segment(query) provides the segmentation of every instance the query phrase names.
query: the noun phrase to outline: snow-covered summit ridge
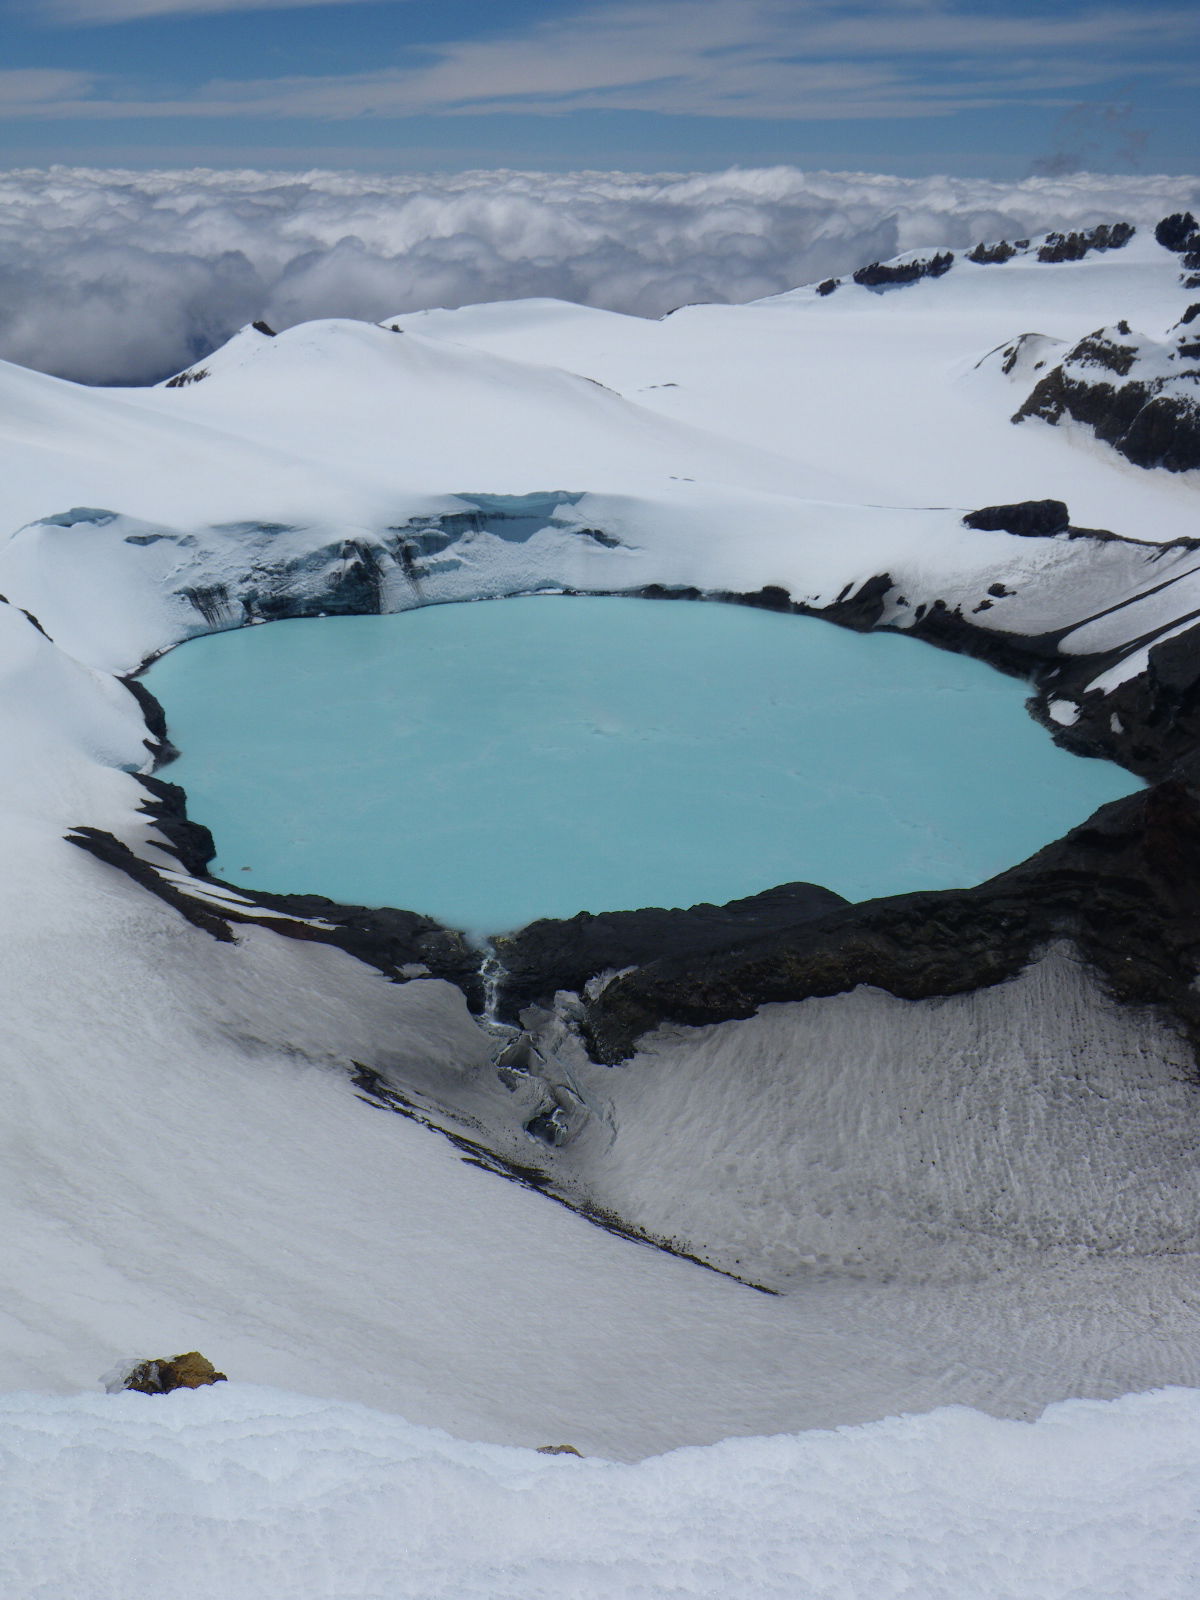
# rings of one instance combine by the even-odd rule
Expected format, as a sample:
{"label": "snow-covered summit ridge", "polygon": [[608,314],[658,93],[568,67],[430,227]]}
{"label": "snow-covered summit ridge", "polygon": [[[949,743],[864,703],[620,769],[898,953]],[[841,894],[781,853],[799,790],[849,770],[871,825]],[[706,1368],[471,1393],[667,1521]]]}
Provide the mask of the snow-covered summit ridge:
{"label": "snow-covered summit ridge", "polygon": [[[1031,257],[1038,263],[1048,264],[1082,260],[1089,255],[1124,248],[1137,232],[1133,224],[1121,221],[1065,233],[1053,231],[1038,239],[981,241],[961,255],[963,261],[979,266],[999,266],[1020,257]],[[924,278],[939,279],[951,271],[959,258],[952,249],[947,247],[930,251],[910,250],[887,260],[871,262],[855,269],[847,280],[856,285],[880,292],[909,286]],[[816,285],[818,295],[824,297],[834,293],[843,285],[843,278],[829,278]]]}
{"label": "snow-covered summit ridge", "polygon": [[[1115,220],[1069,230],[1053,230],[1024,237],[1010,236],[980,239],[969,248],[934,242],[901,251],[896,255],[864,262],[853,271],[752,303],[777,304],[798,296],[816,295],[822,299],[862,289],[890,298],[893,290],[910,288],[921,282],[935,283],[952,275],[957,280],[974,277],[982,269],[1006,268],[1003,276],[1014,277],[1031,270],[1087,264],[1090,277],[1101,268],[1113,273],[1132,264],[1165,266],[1173,253],[1178,271],[1178,254],[1156,237],[1155,228],[1139,228],[1129,221]],[[1009,293],[1016,292],[1016,284],[1009,284]],[[1080,281],[1073,273],[1067,281]],[[1061,285],[1063,275],[1055,274]]]}

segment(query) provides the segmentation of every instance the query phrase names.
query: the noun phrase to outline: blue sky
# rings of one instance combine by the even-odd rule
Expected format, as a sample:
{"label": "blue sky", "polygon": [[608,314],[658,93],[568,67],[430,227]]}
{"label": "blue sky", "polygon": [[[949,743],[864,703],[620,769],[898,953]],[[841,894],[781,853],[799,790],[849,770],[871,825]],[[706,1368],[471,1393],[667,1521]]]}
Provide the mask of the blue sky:
{"label": "blue sky", "polygon": [[0,164],[339,166],[392,171],[485,168],[684,170],[789,163],[803,167],[1010,177],[1069,170],[1193,172],[1200,168],[1200,13],[1195,0],[1140,4],[1040,0],[595,0],[439,0],[349,0],[320,4],[254,0],[0,0],[4,13],[0,82]]}

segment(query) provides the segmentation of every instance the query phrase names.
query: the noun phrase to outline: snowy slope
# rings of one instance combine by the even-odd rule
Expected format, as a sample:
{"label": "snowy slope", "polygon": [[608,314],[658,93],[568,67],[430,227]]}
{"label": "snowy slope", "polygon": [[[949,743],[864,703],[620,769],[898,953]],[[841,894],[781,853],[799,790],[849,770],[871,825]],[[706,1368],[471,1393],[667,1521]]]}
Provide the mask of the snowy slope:
{"label": "snowy slope", "polygon": [[[1153,351],[1185,313],[1177,259],[1142,229],[1126,245],[1073,261],[968,262],[902,287],[811,287],[747,307],[688,307],[657,323],[543,301],[415,315],[378,327],[340,321],[242,334],[172,388],[101,391],[0,367],[0,717],[6,1111],[0,1178],[0,1385],[76,1392],[121,1355],[200,1348],[237,1379],[357,1402],[499,1446],[560,1441],[617,1458],[963,1402],[1022,1418],[1065,1396],[1199,1383],[1194,1060],[1168,1016],[1117,1004],[1064,941],[1003,985],[911,1002],[873,988],[770,1006],[734,1022],[656,1028],[616,1070],[586,1057],[568,1003],[539,1019],[546,1077],[514,1091],[495,1072],[496,1040],[449,981],[382,972],[183,869],[143,805],[154,740],[120,674],[197,633],[292,614],[406,607],[555,588],[636,593],[654,584],[740,598],[771,586],[797,606],[830,611],[877,583],[877,623],[916,630],[930,612],[1017,642],[1043,638],[1108,688],[1145,680],[1151,642],[1187,627],[1200,606],[1196,473],[1136,467],[1075,422],[1009,421],[1041,371],[1094,330],[1126,322]],[[695,1467],[721,1486],[745,1469],[786,1504],[823,1443],[727,1446]],[[552,1089],[577,1097],[588,1117],[561,1150],[534,1149],[523,1128],[530,1097]],[[965,510],[1045,498],[1067,503],[1073,524],[1028,534],[962,525]],[[503,1175],[503,1163],[532,1166],[561,1198],[698,1257],[716,1271],[611,1234]],[[73,1428],[87,1450],[93,1408],[27,1402],[12,1414],[31,1438]],[[64,842],[81,826],[133,850],[140,880]],[[1079,1424],[1106,1451],[1151,1413],[1132,1403]],[[655,1490],[682,1518],[691,1480],[675,1463]],[[1070,732],[1087,686],[1071,683],[1046,714]],[[906,1451],[957,1422],[889,1425]],[[247,1414],[285,1422],[305,1403],[258,1397]],[[206,1395],[193,1413],[236,1428],[238,1405]],[[1184,1594],[1175,1546],[1154,1596]],[[487,1457],[445,1447],[457,1473],[478,1475]],[[383,1458],[409,1447],[362,1418]],[[1087,716],[1106,727],[1121,719],[1096,695]],[[539,1466],[548,1485],[595,1467]],[[995,1562],[954,1581],[984,1591]],[[615,1510],[605,1530],[637,1536]]]}
{"label": "snowy slope", "polygon": [[1012,394],[976,367],[989,352],[1031,331],[1073,343],[1097,327],[1125,318],[1149,337],[1161,337],[1195,297],[1180,285],[1177,259],[1144,229],[1123,249],[1079,261],[1044,264],[1029,254],[997,266],[980,266],[960,256],[945,277],[878,291],[847,282],[826,297],[810,287],[747,307],[689,306],[656,323],[543,301],[414,314],[395,319],[397,326],[482,350],[568,366],[667,416],[750,440],[789,456],[849,470],[860,486],[855,499],[879,505],[938,506],[1013,502],[1053,494],[1069,503],[1077,523],[1156,540],[1191,532],[1189,489],[1167,479],[1155,483],[1105,452],[1046,429],[998,427],[1013,411]]}

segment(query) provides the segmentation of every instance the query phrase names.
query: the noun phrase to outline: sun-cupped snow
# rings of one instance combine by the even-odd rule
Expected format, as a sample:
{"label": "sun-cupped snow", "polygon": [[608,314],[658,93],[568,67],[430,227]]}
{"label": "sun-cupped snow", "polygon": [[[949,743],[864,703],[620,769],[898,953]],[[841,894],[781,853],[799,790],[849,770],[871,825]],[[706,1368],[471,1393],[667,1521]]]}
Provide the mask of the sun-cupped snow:
{"label": "sun-cupped snow", "polygon": [[[668,1023],[647,1033],[622,1067],[601,1067],[583,1051],[570,995],[536,1019],[539,1058],[497,1069],[504,1035],[478,1022],[460,989],[409,959],[390,976],[323,939],[333,912],[277,915],[174,855],[140,781],[165,746],[117,675],[201,632],[337,611],[383,611],[545,590],[688,593],[810,610],[1030,662],[1124,693],[1200,610],[1195,539],[1196,473],[1136,465],[1084,430],[1009,421],[1032,384],[1096,329],[1123,325],[1161,343],[1187,314],[1177,255],[1142,227],[1119,242],[1027,246],[737,307],[686,307],[656,323],[547,301],[244,333],[163,387],[101,391],[0,367],[0,748],[4,748],[6,1115],[0,1171],[0,1383],[75,1391],[129,1352],[201,1349],[233,1377],[361,1403],[498,1444],[570,1443],[615,1457],[964,1402],[1025,1418],[1053,1399],[1196,1381],[1195,1064],[1171,1018],[1109,996],[1066,941],[980,991],[903,1000],[874,987],[817,996],[702,1027]],[[1124,726],[1128,708],[1068,680],[1043,688],[1056,736]],[[550,1104],[574,1127],[561,1146],[528,1136],[532,1112]],[[1040,520],[1006,514],[1026,503],[1063,509]],[[1142,1424],[1135,1407],[1115,1413],[1124,1439]],[[559,1462],[546,1483],[597,1469]]]}

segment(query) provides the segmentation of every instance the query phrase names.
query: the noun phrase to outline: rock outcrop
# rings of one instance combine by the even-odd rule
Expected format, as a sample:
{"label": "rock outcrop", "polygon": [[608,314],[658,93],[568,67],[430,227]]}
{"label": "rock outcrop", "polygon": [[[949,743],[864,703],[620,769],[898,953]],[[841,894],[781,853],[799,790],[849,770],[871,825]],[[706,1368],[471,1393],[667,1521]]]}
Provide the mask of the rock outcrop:
{"label": "rock outcrop", "polygon": [[981,531],[1002,531],[1024,537],[1051,537],[1070,529],[1069,509],[1064,502],[1053,499],[985,507],[965,515],[962,519],[964,526]]}
{"label": "rock outcrop", "polygon": [[1037,259],[1044,263],[1057,263],[1082,260],[1092,251],[1101,252],[1124,247],[1135,234],[1135,227],[1127,222],[1121,221],[1111,224],[1101,224],[1093,228],[1069,232],[1050,232],[1037,252]]}
{"label": "rock outcrop", "polygon": [[1091,428],[1095,435],[1137,466],[1181,472],[1200,468],[1200,367],[1191,340],[1181,331],[1163,345],[1133,332],[1122,322],[1114,328],[1100,328],[1073,346],[1062,362],[1040,379],[1011,420],[1016,424],[1035,417],[1055,425],[1066,416]]}
{"label": "rock outcrop", "polygon": [[558,990],[583,991],[592,978],[669,956],[678,959],[696,959],[824,915],[848,904],[843,898],[827,888],[807,883],[791,883],[721,906],[701,904],[685,909],[652,908],[594,914],[584,912],[565,920],[542,919],[494,942],[503,973],[496,998],[497,1014],[504,1020],[515,1023],[526,1006],[550,1003]]}
{"label": "rock outcrop", "polygon": [[715,954],[661,958],[615,980],[585,1006],[584,1033],[594,1059],[615,1064],[629,1057],[642,1035],[665,1022],[695,1026],[750,1016],[762,1005],[840,994],[865,983],[910,1001],[967,992],[1013,977],[1050,941],[1067,938],[1102,975],[1111,993],[1125,1003],[1165,1006],[1200,1047],[1200,999],[1193,984],[1200,952],[1200,803],[1189,787],[1173,780],[1109,806],[1025,863],[974,889],[918,893],[864,902],[784,930],[775,930]]}
{"label": "rock outcrop", "polygon": [[1184,253],[1200,248],[1200,228],[1194,215],[1190,211],[1170,215],[1160,220],[1155,229],[1155,238],[1160,245],[1174,253]]}
{"label": "rock outcrop", "polygon": [[943,276],[952,267],[955,258],[951,251],[936,254],[929,258],[920,258],[887,264],[874,262],[856,270],[852,275],[854,283],[867,288],[883,288],[911,284],[925,277],[936,278]]}
{"label": "rock outcrop", "polygon": [[181,1388],[192,1389],[227,1381],[226,1375],[216,1370],[212,1363],[197,1351],[177,1355],[171,1359],[159,1358],[140,1361],[128,1371],[119,1388],[147,1394],[165,1394]]}

